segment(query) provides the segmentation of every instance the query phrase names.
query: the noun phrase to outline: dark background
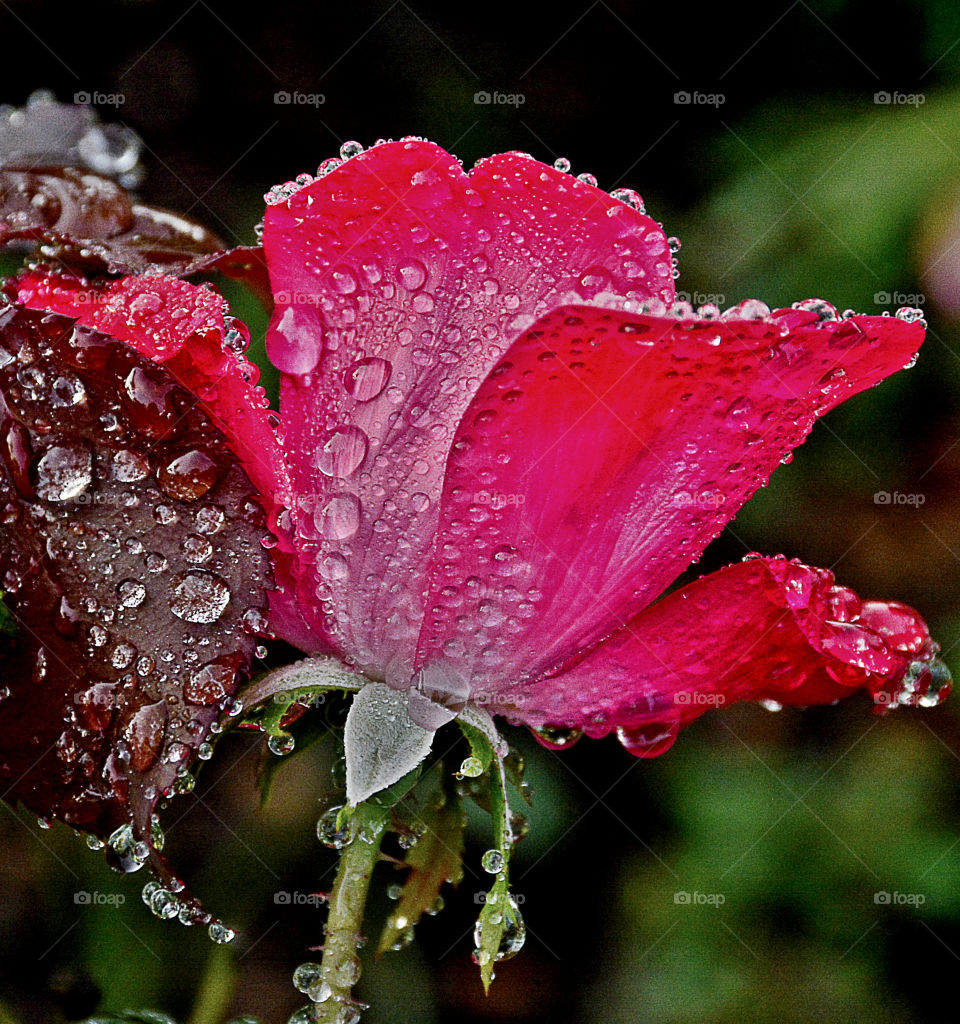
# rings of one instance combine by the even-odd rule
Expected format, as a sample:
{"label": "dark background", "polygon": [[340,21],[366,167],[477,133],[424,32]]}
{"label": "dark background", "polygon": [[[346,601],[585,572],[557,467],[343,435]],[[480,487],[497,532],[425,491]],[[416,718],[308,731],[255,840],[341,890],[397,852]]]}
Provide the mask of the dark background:
{"label": "dark background", "polygon": [[[211,1],[76,4],[0,3],[0,100],[20,106],[34,88],[105,94],[99,112],[136,128],[146,143],[144,198],[198,218],[229,242],[252,242],[265,190],[335,155],[343,141],[422,134],[456,152],[467,166],[489,152],[521,148],[550,163],[562,154],[606,188],[635,187],[652,215],[683,240],[678,287],[699,302],[713,295],[722,307],[756,295],[775,307],[815,295],[866,313],[925,304],[931,329],[917,367],[835,412],[711,548],[701,566],[709,571],[754,549],[828,566],[865,597],[898,598],[922,609],[956,671],[960,625],[960,13],[955,3],[781,2],[763,10],[597,1],[580,5],[374,3],[237,5]],[[467,877],[442,914],[421,924],[414,946],[367,965],[361,986],[370,1024],[486,1021],[683,1022],[952,1021],[953,983],[960,954],[960,741],[953,707],[876,718],[865,700],[838,707],[774,715],[753,706],[705,715],[659,762],[635,762],[611,739],[553,756],[520,736],[536,798],[514,873],[530,932],[524,952],[502,968],[488,1000],[469,957],[485,834],[481,815],[472,823]],[[218,1024],[242,1012],[281,1022],[302,1002],[288,979],[321,934],[322,911],[275,903],[276,892],[311,892],[329,885],[333,857],[312,838],[319,802],[329,789],[329,754],[322,749],[294,757],[279,775],[269,807],[260,811],[253,778],[260,743],[235,735],[222,741],[194,796],[178,799],[164,816],[175,863],[213,911],[244,931],[228,950],[214,949],[201,933],[156,921],[139,902],[142,879],[120,879],[64,827],[41,832],[28,814],[0,811],[0,1024],[61,1020],[61,1014],[149,1006],[192,1024]],[[123,907],[77,905],[78,890],[126,895]],[[385,867],[371,904],[372,935],[388,911]],[[680,890],[723,895],[722,906],[676,904]],[[241,313],[262,336],[264,315],[231,286]],[[877,490],[922,496],[922,504],[876,505]],[[516,104],[476,104],[481,91],[516,96]],[[875,103],[877,92],[915,94],[915,102]],[[716,103],[676,103],[676,93],[715,95]],[[311,102],[275,103],[277,93],[315,97]],[[910,899],[878,905],[876,892],[898,893]]]}

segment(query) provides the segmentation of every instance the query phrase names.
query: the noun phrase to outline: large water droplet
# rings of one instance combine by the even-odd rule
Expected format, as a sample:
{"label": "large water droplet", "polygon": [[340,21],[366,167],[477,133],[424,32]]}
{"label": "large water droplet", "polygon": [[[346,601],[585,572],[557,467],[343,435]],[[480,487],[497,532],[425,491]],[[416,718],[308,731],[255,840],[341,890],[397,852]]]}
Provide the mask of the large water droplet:
{"label": "large water droplet", "polygon": [[647,758],[658,756],[668,750],[676,740],[679,730],[679,718],[672,718],[665,721],[657,721],[630,728],[617,728],[617,736],[620,742],[627,751],[636,757]]}
{"label": "large water droplet", "polygon": [[412,292],[422,288],[426,280],[427,273],[423,263],[415,259],[408,259],[401,262],[397,268],[397,275],[400,282],[407,290]]}
{"label": "large water droplet", "polygon": [[121,605],[125,607],[132,608],[140,606],[146,598],[146,589],[144,585],[138,581],[129,579],[121,582],[118,586],[117,590]]}
{"label": "large water droplet", "polygon": [[92,456],[90,450],[81,444],[74,446],[53,446],[46,451],[37,464],[37,494],[45,500],[61,502],[75,499],[86,491],[93,479]]}
{"label": "large water droplet", "polygon": [[344,380],[346,389],[351,396],[360,402],[371,401],[380,395],[388,384],[391,375],[392,367],[388,361],[377,357],[371,357],[357,361],[346,371]]}
{"label": "large water droplet", "polygon": [[212,623],[220,617],[230,600],[230,590],[225,581],[215,573],[194,569],[178,574],[171,582],[170,607],[174,614],[185,621],[196,623]]}
{"label": "large water droplet", "polygon": [[354,535],[360,527],[361,505],[357,496],[347,493],[340,493],[332,496],[323,507],[317,510],[314,515],[315,527],[321,536],[329,540],[344,540]]}
{"label": "large water droplet", "polygon": [[216,482],[218,475],[218,468],[216,462],[204,452],[199,450],[191,450],[174,458],[160,467],[157,473],[157,481],[162,490],[170,497],[184,501],[197,500],[208,492]]}
{"label": "large water droplet", "polygon": [[358,470],[365,459],[369,445],[367,435],[359,427],[347,426],[331,431],[316,453],[316,464],[318,469],[326,475],[332,477],[348,477]]}

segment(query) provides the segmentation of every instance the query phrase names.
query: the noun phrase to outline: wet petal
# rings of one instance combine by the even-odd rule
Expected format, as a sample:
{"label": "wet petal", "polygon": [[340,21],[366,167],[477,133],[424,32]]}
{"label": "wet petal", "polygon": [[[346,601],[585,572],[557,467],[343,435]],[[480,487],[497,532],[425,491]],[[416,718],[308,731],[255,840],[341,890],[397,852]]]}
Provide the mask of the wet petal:
{"label": "wet petal", "polygon": [[923,327],[880,316],[820,322],[816,314],[794,309],[760,320],[676,320],[579,306],[557,309],[518,340],[482,385],[460,423],[446,469],[438,537],[430,573],[428,608],[418,651],[418,665],[470,677],[472,691],[482,693],[542,674],[618,627],[662,592],[703,550],[827,410],[904,366],[922,343]]}
{"label": "wet petal", "polygon": [[131,820],[138,838],[147,840],[155,802],[191,765],[196,751],[233,697],[249,665],[265,615],[271,579],[258,493],[204,406],[165,369],[126,344],[59,315],[7,306],[0,311],[0,584],[19,627],[15,648],[6,654],[1,671],[11,695],[0,703],[0,784],[8,797],[102,837]]}
{"label": "wet petal", "polygon": [[377,146],[267,209],[263,238],[276,304],[267,350],[284,375],[282,401],[297,500],[294,512],[301,542],[301,605],[313,609],[311,623],[373,675],[409,673],[422,617],[423,565],[434,538],[445,462],[455,426],[479,384],[519,332],[564,298],[591,299],[605,290],[642,299],[673,295],[668,241],[653,220],[599,190],[522,155],[508,154],[485,161],[468,177],[453,157],[431,143],[408,141]]}
{"label": "wet petal", "polygon": [[949,674],[935,657],[937,650],[920,615],[903,605],[860,601],[852,591],[835,585],[833,573],[784,559],[754,557],[704,577],[656,603],[552,677],[511,690],[516,717],[534,726],[553,725],[584,729],[590,735],[601,736],[618,727],[623,744],[640,756],[662,753],[671,744],[679,728],[706,711],[744,700],[803,705],[833,702],[861,689],[870,692],[881,709],[904,704],[935,703],[947,695]]}
{"label": "wet petal", "polygon": [[274,550],[278,588],[271,596],[271,615],[290,640],[321,651],[321,641],[309,631],[294,600],[292,549],[284,509],[289,502],[290,484],[278,434],[278,418],[269,409],[264,390],[258,385],[259,369],[242,355],[250,338],[246,326],[234,318],[225,316],[223,299],[214,291],[158,274],[90,284],[73,276],[30,273],[14,282],[17,300],[33,308],[47,309],[76,318],[80,323],[101,330],[135,347],[140,353],[162,364],[181,384],[199,398],[210,417],[224,434],[260,493],[258,499],[266,514],[266,525],[280,542]]}

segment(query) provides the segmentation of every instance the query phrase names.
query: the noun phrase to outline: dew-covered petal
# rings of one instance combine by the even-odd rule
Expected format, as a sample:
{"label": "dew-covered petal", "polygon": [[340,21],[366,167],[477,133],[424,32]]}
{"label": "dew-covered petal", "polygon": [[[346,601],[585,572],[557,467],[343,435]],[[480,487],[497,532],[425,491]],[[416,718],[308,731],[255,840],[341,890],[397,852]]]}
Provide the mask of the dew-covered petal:
{"label": "dew-covered petal", "polygon": [[248,669],[266,613],[271,577],[258,492],[204,405],[165,369],[124,343],[59,315],[7,306],[0,309],[0,587],[19,627],[14,648],[5,652],[0,670],[11,695],[0,702],[0,789],[42,815],[55,817],[102,837],[131,820],[139,838],[146,839],[156,800],[191,766],[196,751],[230,703]]}
{"label": "dew-covered petal", "polygon": [[903,605],[881,602],[862,602],[851,590],[837,585],[831,572],[784,559],[753,557],[696,580],[643,611],[623,627],[548,678],[513,689],[510,714],[531,725],[583,729],[588,735],[601,736],[616,728],[624,745],[638,756],[652,756],[668,748],[679,728],[705,712],[743,700],[805,706],[836,701],[862,689],[870,693],[882,711],[900,704],[935,704],[949,692],[949,673],[936,657],[938,649],[919,614]]}
{"label": "dew-covered petal", "polygon": [[427,611],[418,653],[418,666],[463,673],[481,694],[544,673],[620,626],[657,596],[692,562],[827,410],[907,364],[923,340],[923,327],[882,316],[820,321],[815,313],[792,309],[758,320],[672,319],[628,314],[592,307],[565,307],[553,312],[518,340],[482,385],[460,423],[446,469],[439,532],[432,563]]}
{"label": "dew-covered petal", "polygon": [[267,208],[263,238],[276,305],[267,340],[269,356],[283,373],[282,407],[297,499],[294,512],[301,548],[301,606],[312,608],[312,622],[371,675],[400,678],[409,673],[423,612],[423,566],[434,537],[445,462],[454,428],[477,387],[514,338],[538,316],[565,299],[588,300],[605,290],[642,299],[672,297],[668,241],[654,222],[626,204],[527,157],[509,154],[483,162],[469,178],[455,159],[433,144],[409,140],[371,148]]}

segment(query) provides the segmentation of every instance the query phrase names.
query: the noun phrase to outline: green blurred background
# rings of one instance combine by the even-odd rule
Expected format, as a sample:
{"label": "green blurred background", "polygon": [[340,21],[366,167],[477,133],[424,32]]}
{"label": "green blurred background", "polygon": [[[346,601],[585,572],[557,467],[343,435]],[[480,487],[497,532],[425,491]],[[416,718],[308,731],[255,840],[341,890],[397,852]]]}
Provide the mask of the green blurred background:
{"label": "green blurred background", "polygon": [[[931,327],[917,367],[834,412],[709,550],[700,568],[712,570],[754,549],[828,566],[864,597],[899,598],[924,611],[956,674],[960,664],[960,11],[954,3],[783,2],[758,14],[721,5],[710,11],[602,1],[569,7],[398,2],[240,7],[215,0],[70,4],[10,1],[0,7],[2,100],[20,105],[33,88],[124,94],[123,106],[101,112],[136,127],[147,143],[145,198],[198,217],[230,242],[251,242],[266,187],[314,167],[347,140],[422,134],[457,152],[467,165],[488,152],[517,148],[594,173],[603,188],[636,187],[652,214],[683,240],[678,287],[699,302],[713,295],[722,307],[756,295],[775,307],[815,295],[868,314],[923,304]],[[487,1000],[468,954],[486,839],[482,815],[471,821],[468,875],[442,914],[421,924],[415,945],[366,965],[360,988],[370,1024],[517,1021],[650,1022],[953,1021],[952,982],[960,954],[960,743],[955,706],[877,718],[863,699],[839,707],[774,714],[753,706],[706,714],[660,761],[635,762],[611,739],[552,755],[518,733],[535,796],[530,833],[518,850],[514,881],[530,931],[524,953],[502,967]],[[330,788],[330,750],[315,746],[285,765],[262,812],[254,782],[260,742],[238,734],[224,738],[193,795],[176,800],[164,815],[174,862],[209,907],[243,932],[231,948],[215,950],[201,933],[156,921],[138,900],[143,877],[117,877],[66,828],[40,829],[30,815],[0,810],[0,1022],[57,1022],[101,1009],[150,1006],[196,1024],[217,1024],[241,1012],[280,1022],[302,1002],[289,977],[321,935],[322,912],[296,898],[329,886],[334,860],[314,839],[313,824]],[[371,934],[387,914],[391,867],[374,881]],[[923,505],[875,505],[877,490],[924,496]],[[264,315],[232,287],[238,310],[262,336]],[[124,895],[124,905],[76,903],[77,892]],[[523,97],[512,104],[476,104],[479,90]],[[282,91],[323,96],[323,103],[275,103]]]}

